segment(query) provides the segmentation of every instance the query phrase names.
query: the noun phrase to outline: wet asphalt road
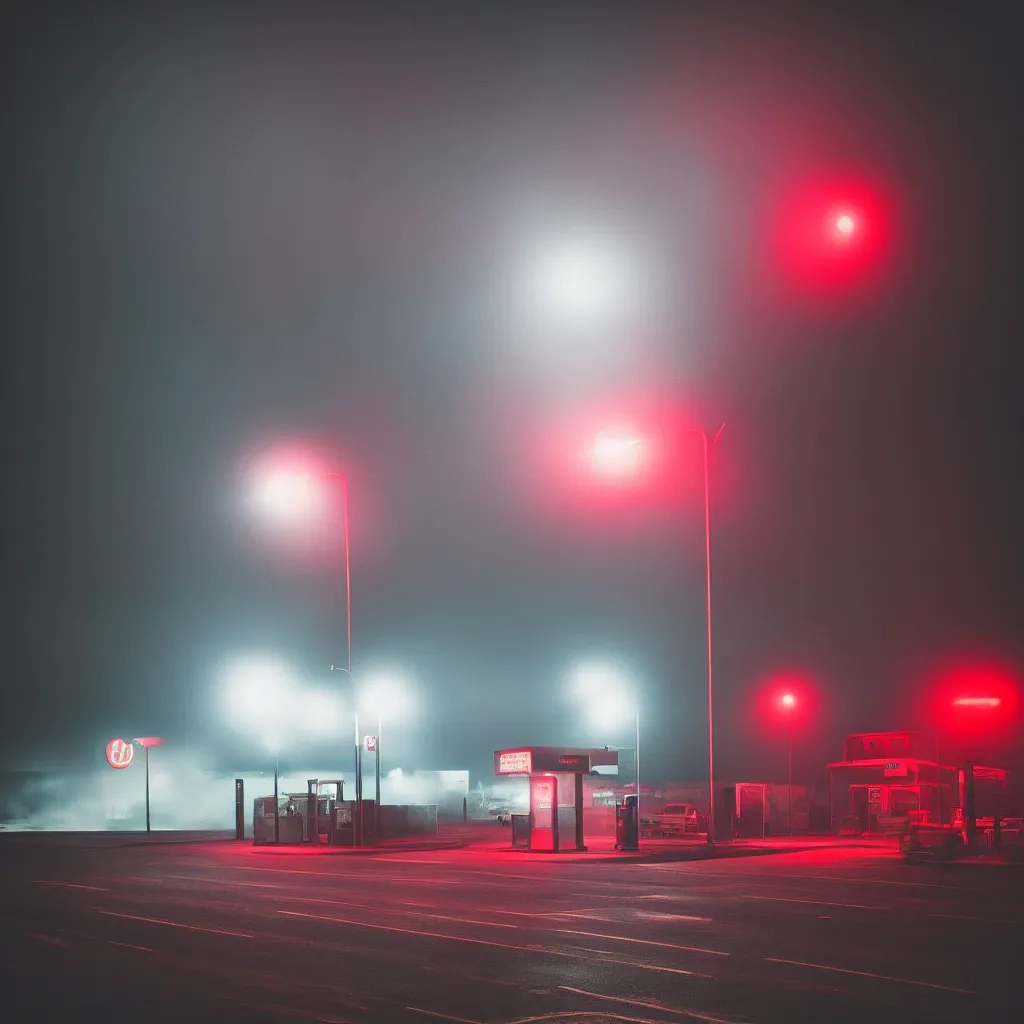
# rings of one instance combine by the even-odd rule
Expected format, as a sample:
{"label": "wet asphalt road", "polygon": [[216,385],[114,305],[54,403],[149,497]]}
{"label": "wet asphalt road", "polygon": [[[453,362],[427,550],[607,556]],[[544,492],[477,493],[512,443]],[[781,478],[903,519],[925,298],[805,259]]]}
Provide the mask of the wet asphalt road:
{"label": "wet asphalt road", "polygon": [[50,842],[44,836],[0,836],[4,948],[3,979],[7,1019],[73,1020],[115,1013],[120,1020],[275,1021],[589,1021],[958,1021],[1019,1019],[1024,960],[1024,870],[975,864],[908,866],[887,849],[827,849],[806,853],[670,864],[552,863],[464,850],[361,856],[254,850],[249,844],[111,847]]}

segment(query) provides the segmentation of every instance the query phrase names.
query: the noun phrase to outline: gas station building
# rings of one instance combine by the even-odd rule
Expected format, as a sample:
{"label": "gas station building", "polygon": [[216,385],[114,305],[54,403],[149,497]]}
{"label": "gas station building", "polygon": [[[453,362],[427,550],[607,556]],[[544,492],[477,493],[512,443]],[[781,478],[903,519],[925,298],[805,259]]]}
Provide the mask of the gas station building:
{"label": "gas station building", "polygon": [[[925,750],[911,731],[852,734],[844,739],[844,760],[828,763],[831,826],[834,833],[874,834],[898,830],[907,823],[950,824],[953,820],[955,809],[962,806],[962,769],[955,765],[942,764],[935,744],[930,751]],[[978,784],[981,803],[988,804],[987,794],[995,795],[1006,787],[1006,770],[973,765],[973,776]]]}
{"label": "gas station building", "polygon": [[581,748],[538,746],[523,746],[494,751],[494,772],[499,777],[527,777],[529,781],[529,848],[536,851],[585,850],[584,835],[584,790],[583,779],[599,766],[618,766],[618,751],[601,748]]}

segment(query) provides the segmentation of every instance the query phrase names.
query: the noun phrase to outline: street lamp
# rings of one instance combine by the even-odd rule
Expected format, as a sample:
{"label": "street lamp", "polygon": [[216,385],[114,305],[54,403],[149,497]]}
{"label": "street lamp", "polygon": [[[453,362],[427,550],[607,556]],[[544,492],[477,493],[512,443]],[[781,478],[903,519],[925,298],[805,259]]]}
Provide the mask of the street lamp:
{"label": "street lamp", "polygon": [[[352,678],[352,623],[349,488],[346,475],[333,471],[318,471],[295,459],[283,459],[264,466],[255,474],[250,496],[254,508],[267,521],[277,526],[292,529],[322,515],[327,503],[327,493],[323,483],[330,480],[338,485],[341,497],[344,568],[346,645],[344,666],[331,665],[331,670],[343,672]],[[359,735],[358,714],[354,707],[355,721],[354,744],[354,764],[356,779],[356,796],[360,827],[359,841],[361,846],[361,740]]]}
{"label": "street lamp", "polygon": [[280,767],[280,754],[281,744],[280,740],[275,734],[267,739],[266,745],[269,753],[273,755],[274,759],[274,843],[279,845],[280,839],[279,789]]}
{"label": "street lamp", "polygon": [[163,739],[155,737],[137,737],[133,742],[142,746],[145,751],[145,797],[146,819],[146,829],[147,833],[151,831],[150,798],[150,775],[149,752],[151,747],[163,745],[167,742]]}
{"label": "street lamp", "polygon": [[352,650],[351,579],[349,489],[347,478],[344,474],[333,471],[318,471],[289,458],[261,466],[253,476],[249,496],[251,506],[264,522],[279,529],[294,531],[323,516],[326,510],[328,494],[324,481],[332,481],[338,486],[342,505],[342,521],[346,618],[346,671],[351,672]]}
{"label": "street lamp", "polygon": [[575,687],[578,694],[586,703],[592,719],[602,727],[613,729],[621,725],[624,718],[635,717],[634,768],[638,840],[640,827],[640,714],[639,703],[632,694],[633,688],[627,676],[616,666],[605,664],[587,664],[576,669],[574,675]]}
{"label": "street lamp", "polygon": [[[702,444],[702,452],[705,552],[705,594],[707,665],[709,814],[707,844],[713,844],[715,839],[714,748],[713,699],[713,645],[712,641],[710,455],[726,426],[724,421],[712,437],[702,428],[685,428],[682,433],[698,435]],[[596,470],[606,476],[617,477],[635,475],[643,467],[645,441],[641,435],[627,428],[601,431],[593,440],[588,450],[589,461]]]}
{"label": "street lamp", "polygon": [[794,717],[799,704],[797,697],[791,692],[786,692],[781,694],[778,699],[779,706],[788,719],[788,805],[789,833],[791,837],[794,833],[793,822],[793,745]]}
{"label": "street lamp", "polygon": [[537,254],[531,263],[528,285],[530,307],[539,309],[547,319],[562,329],[597,327],[603,330],[635,312],[645,300],[644,279],[650,275],[644,273],[637,260],[616,236],[584,230],[564,237]]}

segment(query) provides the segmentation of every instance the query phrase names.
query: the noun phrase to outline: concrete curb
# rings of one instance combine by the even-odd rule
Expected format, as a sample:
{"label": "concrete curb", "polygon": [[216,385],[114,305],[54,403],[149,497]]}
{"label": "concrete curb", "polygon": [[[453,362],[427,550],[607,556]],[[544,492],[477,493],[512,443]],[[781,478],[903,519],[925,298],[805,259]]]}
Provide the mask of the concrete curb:
{"label": "concrete curb", "polygon": [[669,850],[646,854],[622,853],[609,853],[581,854],[577,851],[568,851],[564,854],[534,854],[524,849],[499,851],[516,859],[521,856],[535,862],[585,864],[640,864],[683,863],[695,861],[720,860],[801,853],[827,849],[877,849],[877,846],[866,847],[862,844],[845,844],[826,845],[819,844],[779,847],[737,847],[724,845],[683,850]]}
{"label": "concrete curb", "polygon": [[[411,844],[398,847],[318,847],[315,856],[346,856],[351,857],[389,855],[399,855],[405,853],[440,851],[465,848],[471,844],[461,841],[444,841],[436,843]],[[253,852],[259,855],[289,855],[292,850],[300,849],[313,850],[311,846],[293,846],[275,847],[273,844],[254,846],[250,840],[241,841],[252,848]]]}

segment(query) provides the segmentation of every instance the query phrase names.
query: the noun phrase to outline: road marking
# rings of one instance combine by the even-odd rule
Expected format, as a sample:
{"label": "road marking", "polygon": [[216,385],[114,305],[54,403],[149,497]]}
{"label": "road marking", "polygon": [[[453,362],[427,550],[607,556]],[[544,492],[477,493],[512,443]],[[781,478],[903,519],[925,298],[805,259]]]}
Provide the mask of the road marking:
{"label": "road marking", "polygon": [[153,949],[146,947],[130,943],[121,942],[113,940],[105,939],[104,941],[112,945],[138,950],[140,951],[153,952]]}
{"label": "road marking", "polygon": [[864,905],[802,899],[749,895],[742,894],[738,897],[742,899],[779,902],[806,904],[817,906],[824,906],[877,911],[886,910],[890,911],[894,908],[869,905]]}
{"label": "road marking", "polygon": [[[288,916],[319,920],[356,927],[362,929],[370,929],[459,942],[534,953],[540,953],[576,959],[593,960],[594,958],[538,945],[519,945],[446,934],[430,932],[338,918],[322,915],[308,914],[296,911],[278,910],[277,913]],[[614,961],[627,964],[636,968],[652,970],[663,970],[645,964],[623,961]],[[665,943],[644,943],[678,949],[690,949],[690,947],[673,946]],[[672,973],[697,974],[693,972],[671,969]],[[645,940],[621,940],[641,942]],[[727,952],[716,955],[728,956]],[[607,936],[597,936],[603,938],[615,938]]]}
{"label": "road marking", "polygon": [[685,921],[701,923],[711,923],[713,919],[708,917],[662,912],[655,912],[640,910],[633,910],[635,916],[642,920],[669,921],[667,920]]}
{"label": "road marking", "polygon": [[308,914],[294,911],[278,910],[277,913],[288,916],[319,920],[352,926],[362,929],[372,929],[424,937],[446,939],[455,941],[515,950],[530,950],[531,947],[453,935],[416,930],[347,919],[341,919],[323,915]]}
{"label": "road marking", "polygon": [[[956,889],[962,891],[977,891],[973,889],[964,889],[960,887],[939,883],[915,882],[896,880],[861,878],[846,876],[839,876],[783,873],[776,878],[793,878],[821,880],[831,880],[864,884],[872,884],[911,887],[922,887],[946,889]],[[728,877],[724,874],[719,877]]]}
{"label": "road marking", "polygon": [[457,1022],[460,1024],[481,1024],[481,1022],[475,1021],[465,1018],[450,1015],[413,1006],[407,1005],[406,1009],[410,1011],[426,1015],[432,1017]]}
{"label": "road marking", "polygon": [[62,947],[67,946],[66,942],[58,937],[40,933],[28,932],[24,932],[26,936],[39,940],[49,945]]}
{"label": "road marking", "polygon": [[646,940],[629,937],[610,935],[585,931],[562,929],[549,929],[562,934],[567,934],[598,938],[609,941],[615,941],[654,946],[690,952],[696,952],[725,957],[731,956],[728,952],[650,940]]}
{"label": "road marking", "polygon": [[575,911],[518,912],[499,908],[483,908],[485,912],[536,919],[582,915],[591,912],[613,908],[596,907],[598,908],[585,908]]}
{"label": "road marking", "polygon": [[221,929],[216,929],[153,918],[121,913],[95,908],[89,908],[98,910],[100,914],[119,918],[163,925],[182,929],[243,938],[253,938],[253,934]]}
{"label": "road marking", "polygon": [[391,913],[399,915],[412,916],[463,923],[468,923],[483,927],[490,927],[516,930],[518,925],[490,921],[486,921],[399,909],[393,909],[385,905],[376,905],[336,900],[288,895],[280,898],[293,902],[302,902],[326,905],[341,906],[357,909]]}
{"label": "road marking", "polygon": [[481,1024],[481,1021],[472,1021],[467,1017],[454,1017],[450,1014],[440,1014],[435,1010],[425,1010],[421,1007],[406,1007],[407,1010],[412,1010],[414,1014],[425,1014],[429,1017],[438,1017],[442,1020],[447,1021],[457,1021],[461,1024]]}
{"label": "road marking", "polygon": [[[590,1011],[565,1011],[535,1016],[520,1018],[509,1024],[538,1024],[545,1021],[554,1021],[559,1022],[572,1018],[583,1017],[592,1020],[595,1015]],[[639,1018],[612,1013],[602,1012],[601,1017],[608,1020],[627,1022],[627,1024],[658,1024],[646,1018]],[[549,990],[537,990],[543,994],[549,994]]]}
{"label": "road marking", "polygon": [[979,922],[983,923],[1002,924],[1018,926],[1024,926],[1024,921],[1011,919],[1004,919],[941,913],[929,913],[928,916],[933,917]]}
{"label": "road marking", "polygon": [[421,883],[426,884],[462,885],[463,881],[443,878],[388,875],[380,875],[356,872],[326,871],[315,871],[299,869],[256,867],[240,865],[231,865],[232,870],[268,873],[281,873],[330,878],[355,878],[365,880],[372,879],[376,881]]}
{"label": "road marking", "polygon": [[584,952],[600,954],[601,958],[598,962],[618,964],[635,968],[710,979],[714,976],[705,973],[683,969],[653,965],[635,961],[624,960],[616,958],[612,952],[584,947],[573,947]]}
{"label": "road marking", "polygon": [[420,970],[431,973],[454,975],[464,981],[473,981],[487,985],[500,985],[517,989],[521,989],[519,983],[502,979],[469,975],[459,970],[445,970],[426,965],[421,965]]}
{"label": "road marking", "polygon": [[40,880],[34,880],[33,884],[50,885],[54,886],[71,888],[94,891],[110,891],[108,888],[60,881]]}
{"label": "road marking", "polygon": [[659,1003],[607,995],[562,985],[559,989],[575,994],[622,1004],[641,1007],[665,1013],[673,1014],[703,1021],[709,1024],[731,1024],[727,1019],[684,1008],[670,1007]]}
{"label": "road marking", "polygon": [[979,996],[980,992],[956,987],[916,980],[884,975],[875,973],[780,958],[764,957],[767,962],[812,968],[832,972],[858,976],[878,980],[883,980],[922,987],[970,995]]}
{"label": "road marking", "polygon": [[[484,927],[492,927],[517,930],[519,926],[514,924],[509,924],[497,922],[483,921],[422,912],[408,911],[398,911],[391,911],[391,912],[405,915],[462,923],[468,923]],[[387,911],[387,907],[382,907],[381,910]]]}

